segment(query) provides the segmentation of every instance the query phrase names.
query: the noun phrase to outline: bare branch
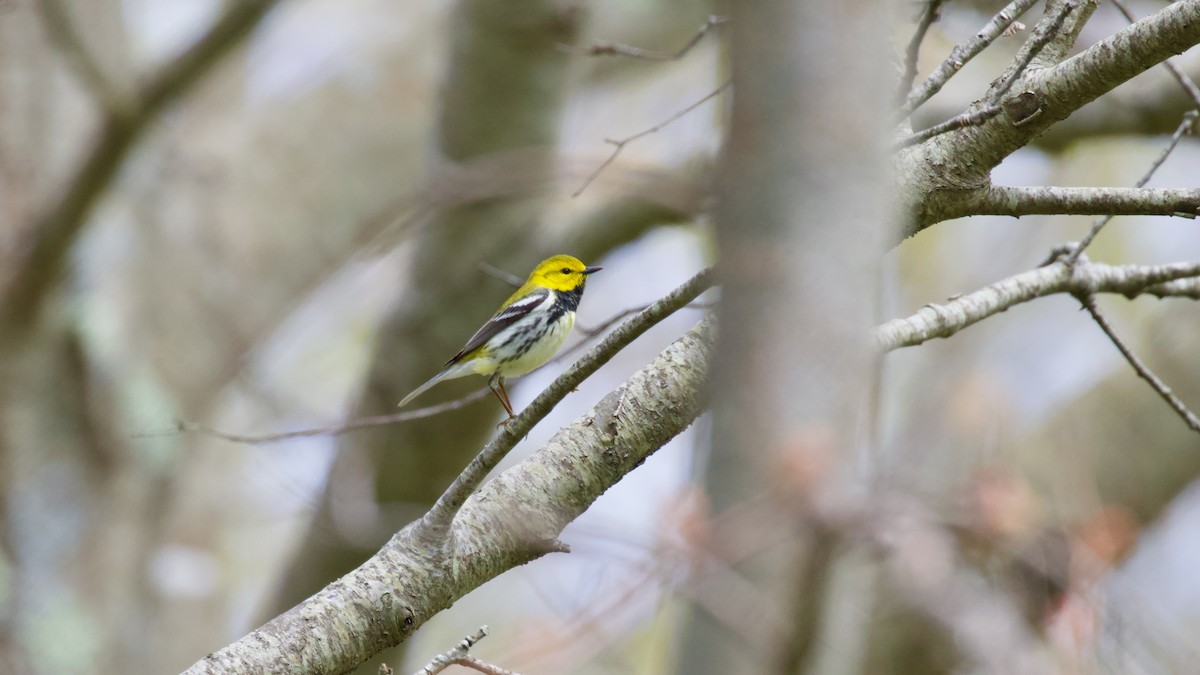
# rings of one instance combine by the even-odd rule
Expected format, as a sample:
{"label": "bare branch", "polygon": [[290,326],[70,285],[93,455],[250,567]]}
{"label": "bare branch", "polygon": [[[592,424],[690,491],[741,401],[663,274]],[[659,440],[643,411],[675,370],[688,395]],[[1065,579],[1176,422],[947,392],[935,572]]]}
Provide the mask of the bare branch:
{"label": "bare branch", "polygon": [[[1169,71],[1191,98],[1196,107],[1200,109],[1200,89],[1192,79],[1178,67],[1173,58],[1168,58],[1163,62],[1163,66]],[[1135,23],[1137,19],[1128,8],[1123,0],[1112,0],[1113,3],[1123,15],[1130,23]]]}
{"label": "bare branch", "polygon": [[684,306],[713,284],[713,269],[707,268],[608,335],[605,339],[558,378],[498,434],[464,469],[423,518],[423,527],[433,534],[444,533],[461,506],[506,455],[555,405],[618,352],[651,327]]}
{"label": "bare branch", "polygon": [[1200,433],[1200,419],[1172,391],[1132,350],[1115,332],[1096,304],[1094,294],[1082,293],[1076,296],[1098,325],[1109,338],[1139,376],[1147,382],[1150,386],[1184,421],[1193,430]]}
{"label": "bare branch", "polygon": [[524,283],[524,279],[489,263],[481,261],[478,264],[479,269],[490,276],[514,287],[519,287]]}
{"label": "bare branch", "polygon": [[[939,135],[969,126],[978,126],[1002,112],[1000,102],[1033,61],[1042,53],[1043,49],[1058,37],[1069,14],[1077,8],[1077,3],[1072,0],[1063,2],[1056,8],[1048,9],[1046,16],[1039,22],[1029,40],[1024,44],[1008,67],[992,85],[986,98],[988,102],[981,107],[974,107],[944,122],[904,138],[894,148],[899,149],[920,143]],[[1026,123],[1028,119],[1014,122],[1014,127]]]}
{"label": "bare branch", "polygon": [[[1197,116],[1200,115],[1200,88],[1184,73],[1176,66],[1172,59],[1168,59],[1162,64],[1175,78],[1197,107],[1186,112],[1167,145],[1135,187],[1144,187],[1178,145],[1184,135],[1194,133]],[[1113,218],[1111,214],[1097,219],[1077,246],[1068,254],[1066,261],[1068,265],[1074,265],[1079,257],[1104,227]],[[1114,0],[1114,3],[1130,23],[1136,20],[1132,14],[1121,0]]]}
{"label": "bare branch", "polygon": [[[236,443],[250,445],[263,445],[301,438],[324,436],[337,436],[359,430],[403,423],[426,418],[459,409],[489,395],[490,389],[484,387],[455,400],[409,411],[359,418],[337,425],[258,435],[240,434],[223,431],[204,424],[179,421],[175,428],[167,431],[136,434],[132,438],[152,438],[189,433],[195,433]],[[593,328],[576,327],[586,338],[556,356],[533,372],[563,360],[589,344],[590,340],[629,316],[649,309],[652,305],[645,305],[620,312]],[[714,308],[714,303],[688,303],[683,309],[708,310]],[[503,271],[482,263],[487,267],[502,273]]]}
{"label": "bare branch", "polygon": [[424,667],[417,671],[414,675],[436,675],[452,665],[460,665],[490,675],[518,675],[513,672],[481,661],[469,655],[469,649],[488,635],[488,628],[485,624],[473,635],[468,636],[452,649],[431,659]]}
{"label": "bare branch", "polygon": [[133,438],[146,438],[187,433],[196,433],[240,444],[262,445],[300,438],[322,436],[336,436],[359,430],[402,423],[430,417],[447,412],[460,409],[471,403],[489,395],[491,391],[485,387],[458,399],[435,405],[403,412],[358,418],[338,425],[261,435],[251,435],[226,432],[199,423],[179,422],[176,429],[164,432],[137,434]]}
{"label": "bare branch", "polygon": [[[1002,197],[1017,195],[1011,191],[989,189],[991,170],[1007,157],[1059,121],[1124,82],[1200,42],[1200,0],[1181,0],[1111,35],[1078,54],[1054,66],[1026,71],[1000,103],[1004,111],[980,125],[963,127],[902,151],[898,158],[902,197],[914,217],[900,232],[906,237],[945,219],[981,213],[1020,215],[1031,213],[1071,213],[1097,215],[1108,213],[1141,213],[1162,214],[1164,203],[1148,209],[1141,202],[1150,194],[1150,201],[1172,201],[1165,193],[1104,191],[1111,202],[1098,210],[1083,190],[1054,189],[1027,196],[1051,198],[1045,203],[1019,209]],[[1195,214],[1194,196],[1181,190],[1174,195],[1188,202],[1175,211]],[[1058,200],[1070,196],[1066,208]]]}
{"label": "bare branch", "polygon": [[899,88],[899,100],[903,103],[917,75],[917,63],[919,58],[920,48],[932,24],[939,19],[939,9],[946,0],[926,0],[923,10],[913,35],[906,49],[905,66]]}
{"label": "bare branch", "polygon": [[[377,651],[404,641],[429,618],[475,588],[507,570],[557,549],[552,540],[603,493],[691,423],[705,407],[702,385],[707,376],[707,362],[715,334],[714,322],[707,317],[574,423],[563,428],[537,453],[493,479],[465,504],[442,541],[431,541],[419,520],[395,535],[377,554],[318,593],[238,641],[201,659],[187,670],[188,675],[260,672],[347,672]],[[652,410],[656,424],[643,423]]]}
{"label": "bare branch", "polygon": [[968,215],[1002,215],[1015,216],[1038,215],[1156,215],[1195,218],[1200,212],[1200,188],[1156,189],[1144,188],[1057,187],[1053,186],[1027,187],[993,186],[972,202]]}
{"label": "bare branch", "polygon": [[[1197,110],[1191,110],[1186,113],[1166,146],[1140,180],[1135,185],[1136,189],[1144,187],[1178,145],[1184,135],[1194,133],[1195,123],[1200,114]],[[1115,215],[1107,214],[1093,222],[1092,226],[1076,247],[1067,255],[1066,263],[1072,266],[1076,263],[1079,257],[1095,238],[1103,228]]]}
{"label": "bare branch", "polygon": [[709,16],[692,38],[680,49],[672,53],[649,50],[617,43],[598,43],[586,48],[578,48],[568,45],[561,45],[563,49],[592,56],[605,55],[618,55],[653,61],[672,61],[679,60],[692,50],[703,38],[711,30],[726,20],[723,16]]}
{"label": "bare branch", "polygon": [[1066,0],[1059,3],[1057,7],[1048,5],[1046,14],[1036,27],[1030,37],[1018,52],[1011,63],[996,81],[992,84],[986,97],[992,107],[997,105],[1030,65],[1052,41],[1060,37],[1061,30],[1067,18],[1077,7],[1076,0]]}
{"label": "bare branch", "polygon": [[571,196],[578,197],[609,166],[616,160],[627,144],[648,135],[659,131],[722,93],[732,85],[732,81],[727,81],[703,97],[659,123],[649,128],[620,140],[605,139],[605,142],[614,146],[612,153],[595,171],[588,176],[580,187]]}
{"label": "bare branch", "polygon": [[61,0],[37,0],[36,6],[48,36],[57,48],[60,54],[104,111],[119,114],[124,112],[129,102],[125,94],[101,69],[96,58],[88,50]]}
{"label": "bare branch", "polygon": [[[1002,112],[1000,102],[1025,71],[1051,42],[1061,37],[1063,26],[1067,18],[1079,5],[1074,0],[1067,0],[1054,7],[1048,8],[1047,13],[1000,77],[990,87],[986,104],[966,111],[949,120],[902,139],[895,147],[899,149],[920,143],[939,135],[969,126],[978,126]],[[1082,14],[1089,15],[1094,8],[1090,3]],[[1014,126],[1019,126],[1033,118],[1014,121]],[[1076,30],[1087,19],[1084,15],[1076,24]]]}
{"label": "bare branch", "polygon": [[99,132],[99,139],[74,170],[64,190],[34,222],[28,252],[0,290],[0,322],[21,326],[37,311],[46,292],[56,281],[70,248],[83,227],[92,208],[114,180],[122,163],[148,126],[163,110],[192,88],[215,63],[238,46],[259,22],[281,0],[244,0],[227,4],[227,9],[192,46],[163,66],[148,79],[128,106],[119,110],[108,110]]}
{"label": "bare branch", "polygon": [[885,351],[921,344],[931,339],[949,337],[972,325],[1015,306],[1044,296],[1061,293],[1073,294],[1118,293],[1130,298],[1145,294],[1161,297],[1200,297],[1200,263],[1179,263],[1163,265],[1136,265],[1114,266],[1088,262],[1085,256],[1072,268],[1060,260],[1008,278],[967,294],[955,297],[943,305],[929,304],[907,318],[893,320],[875,328],[874,335],[878,345]]}
{"label": "bare branch", "polygon": [[906,117],[931,98],[967,63],[1003,34],[1015,20],[1036,4],[1037,0],[1014,0],[993,17],[986,26],[969,41],[954,48],[948,58],[920,85],[909,93],[904,105],[900,108],[901,117]]}

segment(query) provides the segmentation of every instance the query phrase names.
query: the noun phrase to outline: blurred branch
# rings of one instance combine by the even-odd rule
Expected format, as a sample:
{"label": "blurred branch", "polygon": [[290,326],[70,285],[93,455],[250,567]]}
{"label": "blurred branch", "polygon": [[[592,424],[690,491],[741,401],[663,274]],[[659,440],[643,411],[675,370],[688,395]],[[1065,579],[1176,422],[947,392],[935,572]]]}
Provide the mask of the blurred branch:
{"label": "blurred branch", "polygon": [[679,60],[694,48],[708,32],[726,20],[723,16],[709,16],[692,38],[682,47],[677,51],[673,53],[653,51],[617,43],[597,43],[585,49],[563,44],[562,48],[574,52],[593,56],[602,55],[619,55],[646,60],[657,61],[672,61]]}
{"label": "blurred branch", "polygon": [[103,73],[98,61],[88,50],[61,0],[37,0],[36,6],[48,36],[57,48],[60,54],[96,100],[103,111],[112,114],[124,114],[130,102],[128,96],[108,76]]}
{"label": "blurred branch", "polygon": [[252,445],[260,445],[307,437],[322,436],[336,436],[359,430],[402,423],[424,418],[459,409],[490,394],[489,388],[482,388],[458,399],[427,407],[404,412],[352,419],[344,424],[262,435],[250,435],[225,432],[199,423],[179,422],[176,429],[159,433],[138,434],[134,438],[144,438],[185,433],[196,433],[236,443]]}
{"label": "blurred branch", "polygon": [[651,127],[619,140],[605,139],[605,142],[614,146],[612,153],[593,173],[588,176],[580,187],[571,196],[577,197],[584,192],[591,183],[609,166],[616,160],[626,145],[643,137],[659,131],[722,93],[733,85],[731,80],[724,83],[698,100],[678,111],[666,119]]}
{"label": "blurred branch", "polygon": [[993,17],[985,27],[975,35],[973,39],[954,48],[948,58],[920,85],[909,93],[900,111],[902,117],[906,117],[931,98],[967,63],[1003,34],[1015,20],[1036,4],[1038,0],[1014,0]]}
{"label": "blurred branch", "polygon": [[[315,673],[345,672],[380,650],[404,641],[425,621],[472,590],[505,571],[549,553],[560,531],[617,481],[690,424],[703,409],[702,384],[706,378],[708,354],[715,334],[713,321],[706,318],[578,420],[559,431],[539,452],[493,479],[465,503],[451,523],[440,546],[433,542],[421,520],[401,530],[376,554],[353,571],[242,639],[201,659],[185,672],[192,674],[300,671]],[[654,424],[644,423],[653,415]]]}
{"label": "blurred branch", "polygon": [[[598,325],[593,327],[585,327],[577,324],[576,330],[586,337],[590,338],[599,335],[616,323],[629,316],[644,311],[650,307],[650,305],[643,305],[624,310],[610,317]],[[715,303],[692,302],[685,305],[680,309],[711,310],[716,306]]]}
{"label": "blurred branch", "polygon": [[1139,376],[1147,382],[1150,386],[1183,420],[1193,430],[1200,433],[1200,419],[1186,405],[1132,350],[1117,334],[1097,306],[1094,295],[1090,293],[1079,293],[1077,298]]}
{"label": "blurred branch", "polygon": [[415,675],[436,675],[452,665],[458,665],[490,675],[518,675],[513,672],[481,661],[469,655],[469,649],[489,634],[486,624],[480,628],[475,634],[468,636],[452,649],[431,659],[424,667],[415,673]]}
{"label": "blurred branch", "polygon": [[480,261],[477,265],[483,272],[494,278],[514,287],[519,287],[524,283],[524,279],[518,276],[497,267],[486,262]]}
{"label": "blurred branch", "polygon": [[561,400],[617,353],[650,328],[688,303],[713,284],[713,268],[707,268],[610,334],[558,378],[519,414],[470,462],[422,519],[423,529],[437,536],[449,529],[456,513],[487,476],[517,443]]}
{"label": "blurred branch", "polygon": [[[301,438],[321,436],[336,436],[364,429],[397,424],[430,417],[459,409],[488,395],[491,391],[485,387],[472,392],[465,396],[448,402],[404,412],[357,418],[343,424],[261,435],[238,434],[219,430],[204,424],[179,421],[175,429],[168,431],[137,434],[133,438],[150,438],[175,435],[185,433],[195,433],[236,443],[250,445],[261,445]],[[554,357],[551,361],[535,370],[561,361],[588,344],[590,339],[599,335],[616,323],[631,315],[650,309],[650,304],[621,311],[592,329],[577,327],[586,338]],[[689,303],[680,309],[711,310],[715,305],[710,303]]]}
{"label": "blurred branch", "polygon": [[46,211],[35,219],[26,253],[0,292],[0,317],[17,325],[27,322],[39,309],[43,297],[56,281],[69,251],[86,222],[92,208],[112,183],[129,152],[151,123],[164,109],[187,93],[223,57],[240,44],[259,22],[281,0],[242,0],[227,5],[227,9],[192,46],[154,72],[127,105],[106,110],[97,141],[75,168],[60,195]]}
{"label": "blurred branch", "polygon": [[1121,188],[1041,186],[1034,187],[992,186],[973,201],[972,215],[1003,215],[1014,216],[1037,215],[1157,215],[1195,218],[1200,212],[1200,188]]}
{"label": "blurred branch", "polygon": [[939,19],[939,9],[946,0],[926,0],[917,25],[906,49],[904,72],[902,76],[899,91],[901,103],[905,100],[907,93],[912,87],[916,77],[920,48],[932,24]]}
{"label": "blurred branch", "polygon": [[849,523],[837,519],[829,526],[843,528],[863,537],[883,555],[883,565],[910,605],[932,619],[954,638],[955,645],[976,663],[973,672],[1004,673],[1051,673],[1056,671],[1024,623],[1010,597],[992,590],[962,564],[951,535],[941,523],[918,504],[895,499],[884,502],[875,494],[874,503]]}
{"label": "blurred branch", "polygon": [[1145,294],[1161,297],[1182,297],[1200,299],[1200,263],[1179,263],[1163,265],[1135,265],[1113,266],[1090,262],[1082,256],[1073,269],[1062,260],[1013,276],[970,293],[955,297],[943,305],[929,304],[910,317],[893,320],[875,328],[874,335],[878,345],[885,351],[921,344],[931,339],[949,337],[970,326],[1019,304],[1052,294],[1065,293],[1075,295],[1101,293],[1118,293],[1130,298]]}

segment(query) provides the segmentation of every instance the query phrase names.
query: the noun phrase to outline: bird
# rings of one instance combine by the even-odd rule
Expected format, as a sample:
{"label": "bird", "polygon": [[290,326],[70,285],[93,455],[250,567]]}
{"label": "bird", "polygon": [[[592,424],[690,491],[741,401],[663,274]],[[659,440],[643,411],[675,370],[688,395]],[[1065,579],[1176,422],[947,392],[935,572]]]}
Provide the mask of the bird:
{"label": "bird", "polygon": [[587,266],[571,255],[556,255],[544,260],[535,267],[524,284],[505,301],[498,310],[435,375],[403,398],[397,406],[402,407],[441,381],[471,375],[489,375],[488,386],[509,415],[502,425],[516,418],[505,387],[505,379],[526,374],[546,363],[560,348],[574,325],[576,311],[584,291],[588,277],[603,268]]}

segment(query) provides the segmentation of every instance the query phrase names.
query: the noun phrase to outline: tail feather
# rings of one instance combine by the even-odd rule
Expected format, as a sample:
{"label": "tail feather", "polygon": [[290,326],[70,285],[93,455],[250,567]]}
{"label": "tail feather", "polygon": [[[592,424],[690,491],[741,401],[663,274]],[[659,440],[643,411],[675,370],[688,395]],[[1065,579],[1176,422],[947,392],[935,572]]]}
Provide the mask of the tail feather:
{"label": "tail feather", "polygon": [[452,374],[452,369],[445,369],[418,387],[402,399],[399,403],[397,407],[403,407],[418,396],[434,386],[439,382]]}

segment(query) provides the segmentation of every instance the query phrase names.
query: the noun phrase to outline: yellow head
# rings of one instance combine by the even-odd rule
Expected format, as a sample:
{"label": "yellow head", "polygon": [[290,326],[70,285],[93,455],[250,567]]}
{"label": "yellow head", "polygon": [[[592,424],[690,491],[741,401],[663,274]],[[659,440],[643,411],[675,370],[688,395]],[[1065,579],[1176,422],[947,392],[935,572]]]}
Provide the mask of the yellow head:
{"label": "yellow head", "polygon": [[525,287],[538,286],[552,289],[556,291],[565,292],[573,291],[585,284],[587,276],[601,269],[600,267],[587,267],[577,258],[567,255],[556,255],[541,262],[533,271],[526,282]]}

